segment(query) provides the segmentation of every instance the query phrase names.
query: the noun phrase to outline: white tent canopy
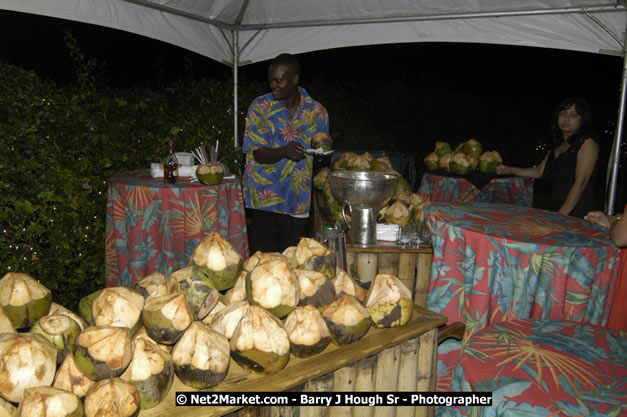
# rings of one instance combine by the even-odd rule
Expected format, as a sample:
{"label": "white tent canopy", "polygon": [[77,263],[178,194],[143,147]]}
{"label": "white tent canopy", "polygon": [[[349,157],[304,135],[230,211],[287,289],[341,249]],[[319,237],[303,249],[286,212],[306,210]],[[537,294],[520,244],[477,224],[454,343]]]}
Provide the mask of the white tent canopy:
{"label": "white tent canopy", "polygon": [[[626,0],[338,0],[53,0],[0,0],[0,9],[36,14],[100,25],[138,34],[179,46],[233,67],[234,81],[234,105],[237,110],[237,70],[239,66],[269,59],[283,52],[300,53],[333,48],[377,44],[423,42],[470,42],[551,48],[623,56],[624,71],[618,120],[613,151],[613,168],[609,187],[608,210],[613,210],[625,100],[625,33],[627,26]],[[234,111],[234,141],[237,146],[237,111]]]}

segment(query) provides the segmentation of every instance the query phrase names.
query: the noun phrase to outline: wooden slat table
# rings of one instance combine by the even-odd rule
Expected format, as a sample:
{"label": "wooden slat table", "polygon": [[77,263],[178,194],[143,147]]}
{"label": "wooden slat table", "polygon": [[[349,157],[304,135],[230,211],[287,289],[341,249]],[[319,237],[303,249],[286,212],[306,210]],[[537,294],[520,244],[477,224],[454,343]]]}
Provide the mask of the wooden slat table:
{"label": "wooden slat table", "polygon": [[[250,392],[255,391],[278,392],[294,389],[307,392],[320,391],[435,391],[438,327],[447,323],[445,317],[415,304],[412,317],[406,325],[388,329],[379,329],[372,327],[362,339],[345,346],[330,345],[321,353],[306,359],[292,357],[285,368],[270,375],[261,375],[249,373],[241,368],[232,359],[226,379],[211,391],[220,392]],[[361,407],[353,413],[352,407],[324,407],[307,406],[296,410],[291,407],[245,408],[237,416],[279,416],[286,417],[296,415],[303,417],[337,416],[408,416],[433,416],[432,407]],[[175,377],[173,385],[164,401],[154,408],[140,412],[139,417],[206,417],[221,416],[239,410],[238,406],[210,407],[176,407],[174,398],[177,391],[196,391],[184,385]]]}
{"label": "wooden slat table", "polygon": [[364,247],[353,245],[349,242],[346,249],[347,255],[347,267],[349,275],[362,281],[373,281],[376,275],[380,273],[395,275],[407,286],[414,296],[414,303],[420,306],[426,306],[433,252],[431,247],[408,248],[400,246],[395,242],[377,241],[376,245]]}

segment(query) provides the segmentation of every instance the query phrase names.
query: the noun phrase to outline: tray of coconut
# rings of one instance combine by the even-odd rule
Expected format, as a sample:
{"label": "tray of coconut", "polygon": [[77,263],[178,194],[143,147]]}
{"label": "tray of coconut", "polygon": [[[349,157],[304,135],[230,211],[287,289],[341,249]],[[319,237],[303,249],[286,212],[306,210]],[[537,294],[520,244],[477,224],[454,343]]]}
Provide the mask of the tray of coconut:
{"label": "tray of coconut", "polygon": [[[323,244],[307,237],[281,253],[255,253],[246,260],[217,232],[204,239],[194,250],[188,266],[166,276],[156,271],[129,287],[106,287],[86,296],[79,302],[77,314],[53,302],[51,292],[33,277],[19,273],[7,273],[0,281],[0,390],[0,415],[75,416],[147,417],[170,416],[187,417],[237,415],[319,416],[324,411],[318,407],[283,407],[276,409],[206,406],[176,407],[175,394],[182,391],[220,392],[345,391],[433,391],[435,387],[435,360],[439,327],[446,323],[445,317],[414,304],[410,290],[394,275],[378,274],[367,286],[335,266],[335,255]],[[411,415],[429,412],[428,408],[398,407],[396,415]],[[365,415],[348,407],[334,407],[334,411]]]}

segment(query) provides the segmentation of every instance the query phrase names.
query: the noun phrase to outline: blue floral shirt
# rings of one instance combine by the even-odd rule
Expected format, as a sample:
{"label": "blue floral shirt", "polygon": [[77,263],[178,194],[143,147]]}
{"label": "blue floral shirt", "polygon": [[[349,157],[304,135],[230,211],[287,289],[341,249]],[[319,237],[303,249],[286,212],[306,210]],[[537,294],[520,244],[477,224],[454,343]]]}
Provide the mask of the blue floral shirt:
{"label": "blue floral shirt", "polygon": [[243,151],[246,156],[246,166],[244,174],[244,198],[246,207],[285,214],[295,215],[308,214],[310,206],[313,160],[309,155],[297,162],[285,158],[273,164],[262,164],[255,161],[252,151],[264,147],[277,148],[285,145],[291,141],[299,141],[307,149],[311,148],[311,140],[314,134],[320,132],[328,133],[328,115],[326,109],[309,95],[304,89],[299,87],[301,102],[293,119],[281,100],[274,100],[271,93],[256,98],[249,107],[243,142]]}

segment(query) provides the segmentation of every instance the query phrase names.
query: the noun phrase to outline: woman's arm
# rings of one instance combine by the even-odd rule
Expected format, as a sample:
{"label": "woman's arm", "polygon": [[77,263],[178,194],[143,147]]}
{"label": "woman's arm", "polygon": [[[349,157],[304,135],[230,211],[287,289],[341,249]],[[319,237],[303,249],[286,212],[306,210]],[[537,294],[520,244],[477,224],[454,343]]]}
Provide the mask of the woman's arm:
{"label": "woman's arm", "polygon": [[577,204],[584,190],[590,179],[598,158],[599,148],[598,144],[592,139],[588,138],[584,142],[578,152],[575,173],[575,180],[564,202],[558,211],[559,213],[567,215],[572,211]]}
{"label": "woman's arm", "polygon": [[505,165],[499,165],[496,169],[496,173],[502,175],[506,175],[510,174],[522,177],[539,178],[541,177],[544,171],[549,154],[547,154],[541,162],[541,163],[536,166],[527,168],[513,167]]}

